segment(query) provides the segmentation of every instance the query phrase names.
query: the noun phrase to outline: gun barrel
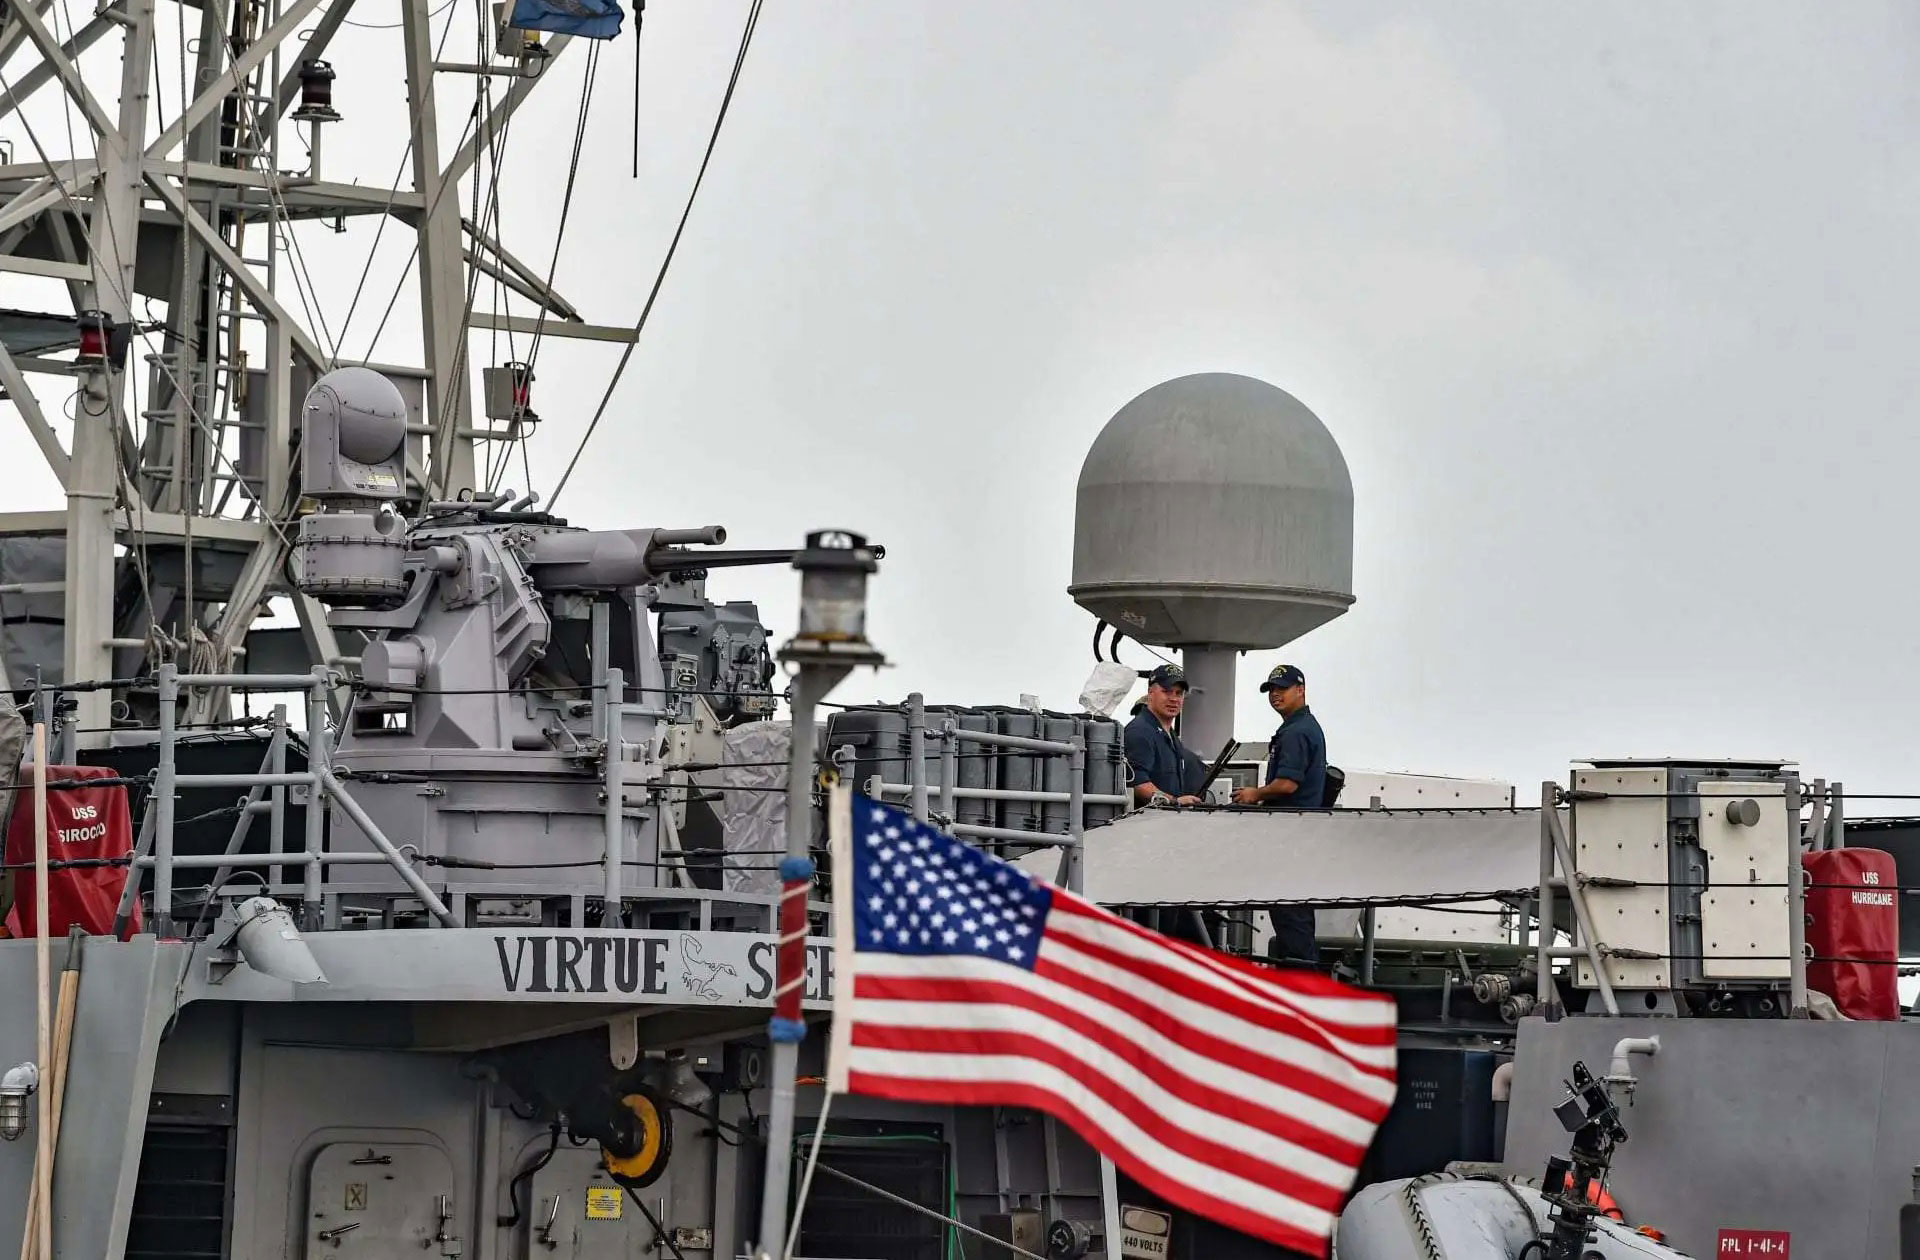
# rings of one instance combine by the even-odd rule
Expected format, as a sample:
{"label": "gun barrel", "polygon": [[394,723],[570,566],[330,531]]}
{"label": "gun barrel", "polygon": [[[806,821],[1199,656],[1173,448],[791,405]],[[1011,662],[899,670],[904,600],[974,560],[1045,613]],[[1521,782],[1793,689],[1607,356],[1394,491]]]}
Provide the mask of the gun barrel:
{"label": "gun barrel", "polygon": [[[722,526],[683,530],[645,529],[622,531],[565,531],[537,535],[528,564],[536,586],[543,590],[597,590],[636,586],[671,573],[690,570],[791,564],[798,553],[795,549],[696,550],[677,545],[683,543],[719,544],[727,535]],[[871,547],[876,558],[884,554],[882,547]]]}
{"label": "gun barrel", "polygon": [[695,545],[715,546],[723,544],[727,538],[727,531],[723,526],[714,525],[705,527],[682,529],[657,529],[652,531],[652,543],[656,547]]}

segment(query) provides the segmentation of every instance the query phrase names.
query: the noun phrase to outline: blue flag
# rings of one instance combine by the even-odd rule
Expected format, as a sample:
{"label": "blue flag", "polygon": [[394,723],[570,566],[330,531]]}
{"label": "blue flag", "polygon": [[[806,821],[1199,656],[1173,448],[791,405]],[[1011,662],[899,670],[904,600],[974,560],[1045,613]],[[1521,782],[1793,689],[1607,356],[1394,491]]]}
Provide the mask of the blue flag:
{"label": "blue flag", "polygon": [[617,0],[516,0],[509,24],[515,28],[609,40],[619,34],[624,18],[624,12]]}

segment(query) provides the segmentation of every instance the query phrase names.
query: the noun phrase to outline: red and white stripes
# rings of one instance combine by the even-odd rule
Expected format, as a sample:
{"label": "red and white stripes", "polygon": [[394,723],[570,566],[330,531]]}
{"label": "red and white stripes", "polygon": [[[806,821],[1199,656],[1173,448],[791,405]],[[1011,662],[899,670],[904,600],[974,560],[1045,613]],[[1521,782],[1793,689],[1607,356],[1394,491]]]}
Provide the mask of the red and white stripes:
{"label": "red and white stripes", "polygon": [[1362,1156],[1394,1096],[1395,1006],[1314,973],[1272,971],[1169,940],[1056,889],[1032,971],[987,958],[853,951],[841,958],[832,1072],[834,1088],[895,1099],[1035,1107],[1062,1118],[1131,1177],[1174,1204],[1297,1250],[1321,1251]]}

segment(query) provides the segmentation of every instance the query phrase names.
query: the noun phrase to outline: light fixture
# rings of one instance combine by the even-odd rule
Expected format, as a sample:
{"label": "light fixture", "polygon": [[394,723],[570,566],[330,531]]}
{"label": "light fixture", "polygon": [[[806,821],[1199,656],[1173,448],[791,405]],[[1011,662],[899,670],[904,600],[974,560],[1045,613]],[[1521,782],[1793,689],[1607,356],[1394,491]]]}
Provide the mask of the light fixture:
{"label": "light fixture", "polygon": [[326,978],[309,947],[296,927],[288,910],[270,897],[256,896],[241,903],[236,912],[236,930],[232,941],[251,970],[292,983],[326,983]]}
{"label": "light fixture", "polygon": [[0,1078],[0,1139],[13,1142],[24,1134],[28,1121],[27,1099],[36,1091],[39,1081],[39,1071],[33,1062],[24,1062],[8,1070]]}
{"label": "light fixture", "polygon": [[105,365],[108,357],[108,333],[111,321],[103,311],[89,310],[80,313],[76,319],[79,341],[75,364],[82,367],[95,368]]}
{"label": "light fixture", "polygon": [[798,638],[822,643],[835,642],[865,643],[866,590],[868,575],[876,569],[875,558],[864,537],[850,532],[822,530],[811,533],[793,563],[802,575]]}
{"label": "light fixture", "polygon": [[301,104],[290,116],[296,120],[320,123],[338,121],[342,116],[332,107],[332,86],[336,76],[330,64],[324,60],[310,58],[302,60],[297,73],[301,91]]}
{"label": "light fixture", "polygon": [[682,1051],[673,1053],[665,1059],[659,1078],[661,1091],[671,1102],[692,1110],[702,1110],[713,1098],[713,1091],[695,1071],[690,1057]]}

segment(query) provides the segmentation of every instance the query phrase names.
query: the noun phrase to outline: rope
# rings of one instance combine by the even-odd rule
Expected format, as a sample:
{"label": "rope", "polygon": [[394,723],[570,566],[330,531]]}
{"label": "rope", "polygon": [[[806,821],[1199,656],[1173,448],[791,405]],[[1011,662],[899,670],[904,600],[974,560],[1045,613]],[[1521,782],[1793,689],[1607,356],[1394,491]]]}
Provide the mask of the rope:
{"label": "rope", "polygon": [[[587,126],[588,112],[595,85],[600,49],[596,42],[590,49],[585,69],[568,172],[545,285],[548,292],[552,291],[563,241],[569,221]],[[544,330],[550,313],[547,303],[542,301],[526,361],[531,374],[544,338]]]}
{"label": "rope", "polygon": [[[423,95],[420,104],[410,117],[407,142],[402,154],[365,263],[340,331],[339,345],[344,345],[347,333],[371,272],[385,227],[392,217],[392,209],[413,148],[413,140],[421,113],[432,96],[430,91]],[[453,16],[450,11],[433,55],[436,61],[441,58],[453,24]],[[444,10],[453,9],[452,0],[448,0]],[[367,358],[371,358],[373,349],[370,344]]]}
{"label": "rope", "polygon": [[762,9],[763,0],[752,0],[732,69],[700,166],[677,225],[645,303],[599,404],[556,486],[548,504],[549,510],[556,504],[581,456],[596,430],[631,359],[672,264],[728,114]]}
{"label": "rope", "polygon": [[805,1169],[799,1187],[792,1213],[791,1226],[778,1260],[792,1260],[801,1229],[801,1225],[816,1169],[834,1095],[830,1090],[824,1094]]}

